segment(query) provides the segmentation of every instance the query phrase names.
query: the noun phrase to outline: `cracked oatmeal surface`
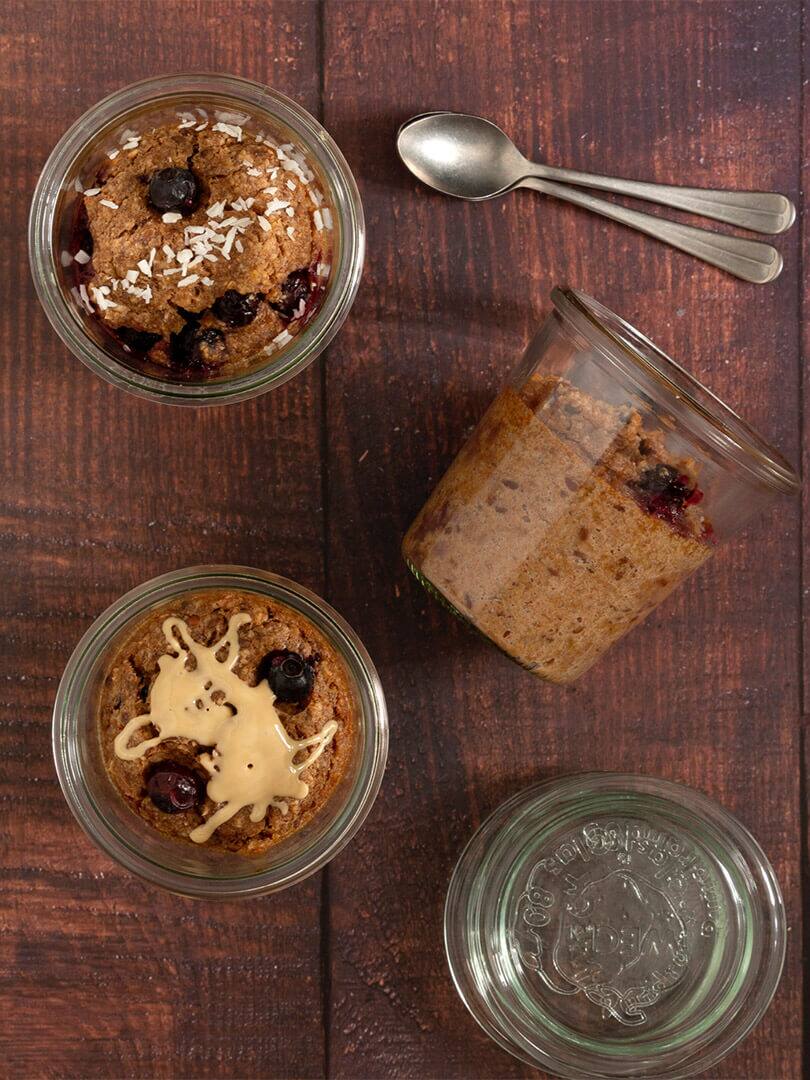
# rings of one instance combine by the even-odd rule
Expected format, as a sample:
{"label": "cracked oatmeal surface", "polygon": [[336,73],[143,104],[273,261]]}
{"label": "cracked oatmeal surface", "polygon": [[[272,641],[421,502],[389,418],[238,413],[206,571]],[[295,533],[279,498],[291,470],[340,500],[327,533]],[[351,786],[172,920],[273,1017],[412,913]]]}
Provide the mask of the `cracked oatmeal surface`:
{"label": "cracked oatmeal surface", "polygon": [[[255,594],[232,590],[184,595],[148,615],[119,646],[109,664],[99,701],[98,724],[103,759],[112,783],[134,812],[164,835],[186,842],[191,832],[213,814],[217,806],[207,795],[200,807],[172,814],[161,812],[145,792],[148,773],[158,763],[174,763],[206,778],[198,757],[207,749],[188,739],[172,738],[152,748],[141,758],[126,760],[115,755],[114,740],[130,720],[149,711],[150,692],[158,673],[158,662],[168,651],[162,625],[170,614],[186,622],[194,640],[209,646],[224,635],[230,617],[244,611],[252,620],[239,629],[239,658],[233,671],[250,686],[258,683],[261,661],[274,650],[290,650],[313,664],[315,677],[311,694],[303,707],[279,702],[276,706],[286,732],[294,739],[310,738],[332,720],[338,723],[337,731],[319,758],[300,775],[310,788],[304,799],[290,799],[287,812],[271,806],[260,822],[251,821],[248,806],[218,828],[204,845],[252,855],[263,852],[309,823],[325,806],[349,768],[356,742],[355,708],[345,665],[330,643],[311,622],[287,606]],[[147,727],[131,739],[133,744],[155,735],[154,729]]]}
{"label": "cracked oatmeal surface", "polygon": [[[92,257],[75,268],[97,315],[122,343],[157,364],[181,371],[223,375],[246,366],[264,349],[273,352],[296,333],[323,293],[322,270],[327,264],[331,217],[317,182],[304,182],[313,175],[284,149],[238,129],[226,131],[165,125],[139,135],[137,144],[104,163],[93,189],[83,197],[83,237],[75,245]],[[186,216],[150,205],[150,179],[165,169],[190,170],[198,187],[195,209]],[[217,301],[233,295],[250,298],[250,319],[239,325],[218,312]]]}

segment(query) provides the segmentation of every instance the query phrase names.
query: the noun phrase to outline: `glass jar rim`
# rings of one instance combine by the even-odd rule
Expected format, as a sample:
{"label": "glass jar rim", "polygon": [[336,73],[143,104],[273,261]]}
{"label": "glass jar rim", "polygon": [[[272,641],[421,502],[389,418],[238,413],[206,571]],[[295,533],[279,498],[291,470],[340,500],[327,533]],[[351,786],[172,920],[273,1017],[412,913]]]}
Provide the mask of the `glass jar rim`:
{"label": "glass jar rim", "polygon": [[[713,1066],[743,1040],[761,1019],[772,1000],[781,976],[786,950],[786,916],[781,892],[773,868],[756,839],[738,819],[713,799],[686,785],[640,774],[590,772],[554,778],[524,789],[505,801],[481,824],[463,849],[452,874],[444,909],[444,941],[450,972],[458,994],[479,1026],[502,1048],[523,1061],[571,1080],[593,1080],[597,1077],[661,1076],[671,1080],[690,1077]],[[684,818],[722,836],[727,840],[740,877],[761,918],[757,978],[748,998],[737,1004],[723,1028],[709,1032],[697,1046],[673,1045],[657,1058],[640,1046],[638,1060],[602,1058],[557,1035],[557,1044],[550,1040],[541,1048],[526,1045],[515,1019],[498,999],[496,989],[507,976],[500,969],[493,971],[479,944],[489,927],[480,925],[481,903],[474,900],[483,878],[499,896],[506,879],[515,880],[515,857],[498,847],[519,832],[524,838],[530,813],[550,813],[567,799],[608,796],[647,799],[659,809],[668,804],[678,813],[682,831]],[[472,910],[480,918],[472,928],[468,923]],[[517,860],[522,866],[529,857],[524,848]],[[619,815],[621,810],[612,808],[605,812]],[[470,945],[477,942],[480,955]]]}
{"label": "glass jar rim", "polygon": [[[649,392],[649,380],[667,400],[675,398],[685,406],[684,423],[696,434],[770,488],[787,495],[795,495],[801,487],[799,477],[784,457],[714,393],[627,321],[590,296],[576,289],[558,286],[553,289],[551,296],[553,304],[562,317],[574,325],[590,344],[615,363],[644,391]],[[648,380],[647,384],[640,383],[640,373]]]}
{"label": "glass jar rim", "polygon": [[[365,254],[365,225],[361,199],[354,176],[340,149],[318,120],[295,101],[279,91],[237,76],[208,72],[193,72],[147,78],[116,90],[83,113],[60,138],[43,167],[32,197],[28,226],[29,261],[37,295],[54,330],[69,350],[94,372],[116,386],[138,396],[176,405],[207,406],[243,401],[282,385],[308,366],[326,348],[344,322],[359,289]],[[278,358],[249,372],[210,383],[174,383],[131,369],[100,347],[85,332],[71,312],[57,279],[57,261],[52,242],[58,197],[68,173],[90,138],[144,104],[186,100],[190,97],[222,99],[242,108],[255,107],[277,118],[304,142],[304,149],[318,161],[328,178],[334,200],[333,208],[340,227],[339,256],[332,268],[333,277],[323,302],[311,321]]]}
{"label": "glass jar rim", "polygon": [[[340,852],[361,827],[378,794],[386,764],[388,748],[388,723],[385,699],[378,673],[362,642],[344,618],[314,592],[285,577],[253,568],[226,564],[187,567],[155,577],[129,591],[104,610],[84,633],[67,663],[59,685],[53,711],[52,747],[58,779],[68,806],[85,833],[114,860],[141,878],[178,894],[201,898],[234,898],[260,895],[290,887],[319,870]],[[76,734],[77,717],[91,669],[100,651],[118,634],[150,608],[177,595],[217,588],[233,588],[268,595],[302,612],[331,641],[345,663],[361,699],[357,704],[365,719],[363,757],[341,812],[323,833],[318,834],[312,845],[274,868],[237,876],[207,877],[184,872],[146,857],[123,839],[111,825],[88,792],[79,759]]]}

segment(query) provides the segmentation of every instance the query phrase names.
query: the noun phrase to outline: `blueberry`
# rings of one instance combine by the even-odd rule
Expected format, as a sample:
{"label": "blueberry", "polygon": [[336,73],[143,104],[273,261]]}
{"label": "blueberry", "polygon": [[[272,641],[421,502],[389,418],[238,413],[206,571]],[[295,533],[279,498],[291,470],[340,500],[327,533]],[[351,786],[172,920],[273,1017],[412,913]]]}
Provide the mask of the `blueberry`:
{"label": "blueberry", "polygon": [[288,321],[294,318],[302,300],[306,301],[311,291],[311,282],[309,269],[303,268],[291,272],[282,284],[280,301],[272,302],[270,306]]}
{"label": "blueberry", "polygon": [[653,493],[660,493],[664,492],[676,483],[679,475],[677,470],[671,466],[660,463],[643,472],[639,480],[639,487],[643,490]]}
{"label": "blueberry", "polygon": [[148,202],[152,208],[160,212],[178,212],[185,217],[191,214],[198,205],[201,193],[201,185],[195,174],[190,169],[184,168],[172,167],[159,170],[153,173],[148,183]]}
{"label": "blueberry", "polygon": [[205,797],[205,782],[202,777],[188,767],[169,761],[163,761],[151,767],[146,776],[146,792],[157,808],[164,813],[173,814],[190,810],[200,805]]}
{"label": "blueberry", "polygon": [[190,321],[179,333],[172,334],[170,348],[171,361],[178,367],[184,370],[204,370],[220,366],[227,359],[227,350],[224,335],[214,327],[204,327]]}
{"label": "blueberry", "polygon": [[691,478],[669,465],[659,463],[643,472],[637,481],[632,485],[647,512],[672,524],[677,524],[681,518],[686,507],[699,503],[703,498],[703,492],[692,482]]}
{"label": "blueberry", "polygon": [[260,294],[241,294],[235,290],[229,289],[213,303],[213,314],[222,322],[231,327],[239,327],[247,325],[254,320],[257,314],[261,298]]}
{"label": "blueberry", "polygon": [[127,327],[120,327],[115,332],[121,343],[134,353],[144,355],[148,353],[157,342],[161,339],[161,335]]}
{"label": "blueberry", "polygon": [[266,655],[260,663],[257,671],[258,681],[266,679],[277,700],[284,703],[302,703],[310,696],[313,687],[315,676],[313,665],[298,654],[288,650],[274,650]]}

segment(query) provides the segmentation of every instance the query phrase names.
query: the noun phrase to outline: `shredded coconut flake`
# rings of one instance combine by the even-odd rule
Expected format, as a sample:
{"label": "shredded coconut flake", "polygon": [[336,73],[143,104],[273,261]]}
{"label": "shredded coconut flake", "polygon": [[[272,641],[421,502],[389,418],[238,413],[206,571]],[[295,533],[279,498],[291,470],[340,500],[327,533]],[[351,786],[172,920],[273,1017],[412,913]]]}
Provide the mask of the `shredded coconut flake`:
{"label": "shredded coconut flake", "polygon": [[126,272],[125,278],[128,283],[133,284],[136,282],[139,276],[139,271],[132,269]]}
{"label": "shredded coconut flake", "polygon": [[234,245],[238,253],[244,253],[244,248],[241,240],[237,238]]}
{"label": "shredded coconut flake", "polygon": [[113,210],[119,209],[119,205],[114,202],[110,200],[104,199],[99,200],[100,204],[105,206]]}
{"label": "shredded coconut flake", "polygon": [[214,283],[213,279],[207,276],[202,278],[202,284],[208,287],[212,286]]}
{"label": "shredded coconut flake", "polygon": [[162,219],[164,223],[171,224],[175,223],[181,220],[182,216],[180,213],[174,212],[167,212],[162,215]]}
{"label": "shredded coconut flake", "polygon": [[100,311],[108,310],[108,308],[116,308],[120,306],[108,298],[109,287],[103,286],[99,288],[91,287],[91,291],[94,300]]}
{"label": "shredded coconut flake", "polygon": [[118,156],[120,152],[118,148],[115,148],[109,151],[108,151],[107,155],[110,160],[114,160]]}
{"label": "shredded coconut flake", "polygon": [[73,260],[73,256],[66,250],[62,250],[60,257],[60,262],[63,267],[67,267],[71,264]]}
{"label": "shredded coconut flake", "polygon": [[258,216],[257,219],[259,225],[264,232],[268,232],[271,230],[271,226],[269,222],[262,216]]}
{"label": "shredded coconut flake", "polygon": [[191,274],[181,279],[177,284],[179,288],[183,288],[189,286],[193,284],[199,280],[199,275],[195,274]]}
{"label": "shredded coconut flake", "polygon": [[273,343],[279,345],[283,345],[292,340],[292,335],[289,334],[287,330],[283,330],[280,334],[273,338]]}
{"label": "shredded coconut flake", "polygon": [[290,190],[295,191],[296,189],[296,185],[293,180],[287,179],[286,181],[286,185]]}
{"label": "shredded coconut flake", "polygon": [[83,194],[87,197],[93,197],[100,194],[101,188],[91,188],[84,190]]}
{"label": "shredded coconut flake", "polygon": [[316,228],[319,232],[323,230],[323,221],[321,211],[318,209],[316,209],[313,214],[313,220]]}
{"label": "shredded coconut flake", "polygon": [[79,250],[74,257],[76,262],[81,265],[85,265],[90,262],[91,258],[89,254],[83,250]]}
{"label": "shredded coconut flake", "polygon": [[175,257],[175,251],[167,244],[162,245],[162,250],[169,262],[174,261]]}
{"label": "shredded coconut flake", "polygon": [[143,259],[137,263],[138,268],[145,276],[150,277],[152,276],[152,268],[147,260]]}
{"label": "shredded coconut flake", "polygon": [[222,253],[224,257],[229,258],[229,254],[232,246],[236,238],[237,232],[237,227],[233,226],[228,233],[222,248]]}
{"label": "shredded coconut flake", "polygon": [[333,225],[331,211],[328,207],[323,207],[321,211],[321,215],[324,227],[328,229],[332,229]]}
{"label": "shredded coconut flake", "polygon": [[84,306],[88,313],[92,314],[94,310],[89,298],[85,284],[80,284],[79,289],[80,298]]}
{"label": "shredded coconut flake", "polygon": [[221,121],[213,125],[212,130],[221,132],[235,138],[238,142],[242,142],[242,134],[243,134],[241,126],[225,123]]}

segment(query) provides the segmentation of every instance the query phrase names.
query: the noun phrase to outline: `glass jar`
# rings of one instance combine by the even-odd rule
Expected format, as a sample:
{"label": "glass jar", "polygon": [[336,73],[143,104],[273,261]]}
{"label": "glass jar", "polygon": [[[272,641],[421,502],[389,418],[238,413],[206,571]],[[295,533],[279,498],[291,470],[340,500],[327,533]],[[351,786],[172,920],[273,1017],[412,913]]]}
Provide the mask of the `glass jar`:
{"label": "glass jar", "polygon": [[405,537],[402,553],[419,581],[514,659],[539,676],[556,683],[570,682],[588,669],[609,646],[648,615],[678,584],[708,559],[717,545],[778,495],[796,493],[799,481],[790,466],[732,411],[643,336],[596,301],[570,289],[553,290],[554,310],[530,345],[512,380],[501,392],[426,503]]}
{"label": "glass jar", "polygon": [[[291,99],[274,90],[240,78],[215,74],[183,74],[147,79],[117,91],[90,109],[63,135],[45,165],[34,193],[29,221],[29,257],[36,290],[50,322],[66,346],[89,368],[114,384],[140,396],[174,404],[205,405],[241,401],[283,384],[310,364],[330,342],[346,318],[359,286],[364,256],[364,217],[355,180],[340,150],[319,122]],[[332,211],[331,264],[320,305],[306,326],[287,343],[246,370],[229,376],[192,382],[137,364],[84,306],[61,256],[67,250],[80,192],[90,186],[100,164],[108,160],[110,147],[119,147],[125,133],[177,119],[177,113],[199,110],[239,118],[281,142],[290,142],[306,159]]]}
{"label": "glass jar", "polygon": [[[388,742],[387,712],[381,684],[370,657],[352,629],[331,607],[313,593],[290,580],[259,570],[233,566],[191,567],[158,577],[127,593],[97,618],[78,644],[61,679],[54,708],[53,747],[58,778],[69,807],[86,833],[112,858],[143,879],[176,893],[205,898],[230,898],[265,894],[296,884],[325,865],[349,842],[361,825],[376,798],[384,772]],[[109,663],[120,643],[149,612],[182,595],[222,589],[245,591],[283,603],[310,620],[327,639],[344,662],[356,708],[357,728],[354,758],[328,802],[308,824],[261,855],[249,857],[184,842],[162,835],[132,811],[112,784],[104,766],[98,728],[99,691]]]}
{"label": "glass jar", "polygon": [[784,905],[773,870],[757,842],[733,816],[704,795],[678,784],[637,775],[587,774],[542,783],[509,799],[478,830],[459,859],[450,884],[445,909],[445,945],[455,986],[473,1017],[498,1044],[525,1062],[564,1077],[687,1077],[712,1067],[745,1037],[766,1011],[778,984],[784,960],[786,933]]}

